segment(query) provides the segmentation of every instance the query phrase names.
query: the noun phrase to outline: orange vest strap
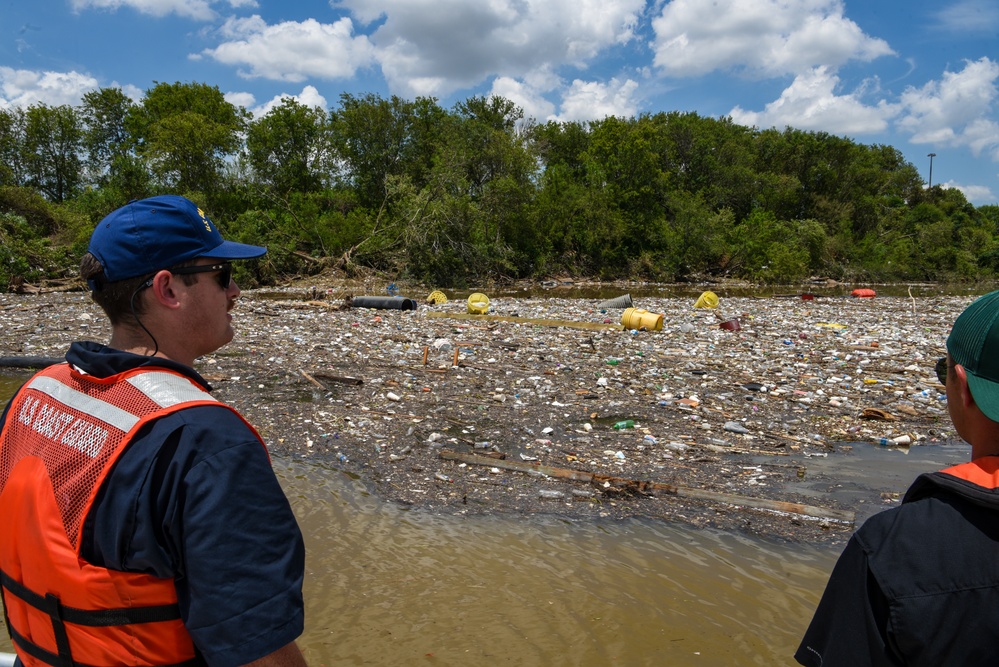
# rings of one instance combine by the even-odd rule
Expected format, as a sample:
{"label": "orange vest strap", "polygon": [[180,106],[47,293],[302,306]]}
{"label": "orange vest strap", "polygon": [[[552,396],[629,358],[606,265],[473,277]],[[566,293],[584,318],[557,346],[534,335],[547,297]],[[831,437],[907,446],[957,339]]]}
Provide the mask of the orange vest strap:
{"label": "orange vest strap", "polygon": [[[64,658],[58,654],[52,653],[32,643],[8,626],[8,630],[12,640],[18,650],[40,662],[55,667],[95,667],[86,663],[76,662],[69,658]],[[160,666],[163,667],[196,667],[204,663],[192,659],[184,662]]]}
{"label": "orange vest strap", "polygon": [[[8,592],[41,611],[50,617],[58,653],[52,653],[35,644],[19,633],[7,621],[7,626],[12,640],[20,650],[39,661],[54,667],[89,667],[73,661],[65,623],[95,627],[100,627],[175,620],[180,618],[179,606],[175,604],[126,608],[87,610],[62,605],[58,597],[52,593],[42,596],[29,589],[0,570],[0,580],[4,593]],[[197,661],[187,661],[177,666],[196,665]],[[6,595],[4,595],[4,608],[6,617]]]}
{"label": "orange vest strap", "polygon": [[[175,620],[181,618],[179,606],[175,604],[95,610],[86,610],[62,605],[56,597],[55,602],[58,606],[58,615],[64,622],[93,627],[103,627],[141,623],[160,622]],[[32,606],[51,615],[51,596],[41,596],[10,577],[4,572],[0,570],[0,582],[3,588]]]}
{"label": "orange vest strap", "polygon": [[19,653],[23,653],[40,662],[55,667],[85,667],[80,663],[74,663],[71,659],[67,660],[58,654],[52,653],[43,649],[32,643],[15,630],[12,626],[8,626],[8,631],[12,641]]}

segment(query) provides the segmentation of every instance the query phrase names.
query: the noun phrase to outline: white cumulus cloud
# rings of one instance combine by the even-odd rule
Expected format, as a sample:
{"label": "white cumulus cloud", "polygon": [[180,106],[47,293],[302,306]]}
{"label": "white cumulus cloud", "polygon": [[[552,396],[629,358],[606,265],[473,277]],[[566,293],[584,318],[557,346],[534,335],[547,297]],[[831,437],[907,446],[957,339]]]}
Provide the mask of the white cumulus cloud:
{"label": "white cumulus cloud", "polygon": [[966,62],[964,69],[959,72],[945,72],[940,80],[931,81],[918,88],[912,87],[905,89],[900,100],[904,110],[897,124],[899,129],[911,135],[910,141],[917,144],[930,144],[968,148],[976,155],[986,152],[999,161],[999,124],[995,119],[994,107],[997,101],[999,74],[999,63],[984,57],[978,60]]}
{"label": "white cumulus cloud", "polygon": [[348,17],[326,25],[314,19],[297,22],[290,21],[269,25],[258,15],[247,18],[231,18],[221,27],[220,34],[227,40],[214,49],[207,49],[202,53],[222,63],[240,67],[240,75],[249,78],[263,77],[268,79],[300,82],[312,77],[323,79],[340,79],[353,77],[358,70],[372,64],[374,53],[367,36],[354,36],[353,23]]}
{"label": "white cumulus cloud", "polygon": [[36,103],[42,103],[52,106],[79,104],[83,94],[98,87],[98,81],[91,76],[74,71],[68,72],[61,72],[22,70],[16,70],[9,67],[0,66],[0,108],[26,107]]}
{"label": "white cumulus cloud", "polygon": [[304,106],[311,108],[318,107],[324,110],[328,110],[328,103],[325,97],[319,93],[314,86],[308,85],[303,88],[302,92],[296,95],[285,93],[276,96],[262,105],[253,108],[247,107],[256,119],[264,116],[286,99],[290,99],[295,101]]}
{"label": "white cumulus cloud", "polygon": [[840,83],[839,77],[824,67],[817,67],[796,77],[790,86],[786,88],[778,99],[766,105],[764,111],[747,111],[737,106],[729,113],[736,123],[763,128],[774,127],[781,129],[788,126],[800,129],[851,135],[871,134],[885,130],[891,117],[897,113],[897,109],[883,101],[873,106],[863,103],[860,92],[837,94],[836,90]]}
{"label": "white cumulus cloud", "polygon": [[943,7],[937,11],[936,17],[944,29],[951,32],[963,35],[978,33],[995,33],[999,28],[999,8],[993,0],[964,0]]}
{"label": "white cumulus cloud", "polygon": [[613,78],[609,83],[575,80],[563,96],[560,113],[558,119],[562,121],[578,121],[599,120],[609,116],[628,118],[637,115],[637,103],[633,97],[639,85],[633,80],[629,79],[622,81]]}
{"label": "white cumulus cloud", "polygon": [[242,107],[246,109],[252,108],[256,102],[256,98],[252,93],[246,92],[228,92],[223,95],[224,99],[231,104],[237,107]]}
{"label": "white cumulus cloud", "polygon": [[115,11],[123,7],[130,8],[144,14],[160,17],[171,14],[202,21],[210,20],[216,17],[216,12],[212,9],[210,0],[71,0],[71,6],[73,10],[78,12],[89,8],[110,10]]}
{"label": "white cumulus cloud", "polygon": [[894,52],[885,41],[865,35],[858,25],[844,16],[844,3],[840,0],[717,0],[713,2],[698,0],[673,0],[664,5],[661,14],[653,20],[655,65],[663,74],[676,77],[702,75],[717,70],[735,70],[758,76],[770,76],[802,73],[819,66],[837,67],[851,60],[869,61]]}
{"label": "white cumulus cloud", "polygon": [[978,185],[961,185],[949,180],[947,183],[940,184],[941,187],[957,189],[963,193],[968,201],[978,205],[992,204],[999,203],[999,199],[988,186]]}
{"label": "white cumulus cloud", "polygon": [[489,95],[502,97],[511,101],[523,110],[525,119],[534,119],[542,123],[548,120],[554,115],[555,105],[544,97],[544,92],[526,82],[520,81],[507,77],[498,77],[493,83]]}
{"label": "white cumulus cloud", "polygon": [[371,36],[383,73],[391,89],[405,96],[424,95],[442,96],[463,88],[474,86],[492,77],[522,78],[543,63],[553,67],[568,65],[582,67],[608,48],[632,41],[646,0],[496,0],[470,2],[466,0],[339,0],[335,6],[347,9],[362,23],[382,20]]}

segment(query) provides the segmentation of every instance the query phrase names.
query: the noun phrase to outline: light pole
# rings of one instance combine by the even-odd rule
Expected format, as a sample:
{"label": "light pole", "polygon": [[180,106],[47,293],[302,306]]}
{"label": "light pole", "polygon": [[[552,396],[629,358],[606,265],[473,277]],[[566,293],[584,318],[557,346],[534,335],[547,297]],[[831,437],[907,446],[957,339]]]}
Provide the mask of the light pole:
{"label": "light pole", "polygon": [[929,174],[929,178],[928,189],[932,189],[932,180],[933,162],[933,158],[937,155],[934,153],[929,153],[928,156],[930,159]]}

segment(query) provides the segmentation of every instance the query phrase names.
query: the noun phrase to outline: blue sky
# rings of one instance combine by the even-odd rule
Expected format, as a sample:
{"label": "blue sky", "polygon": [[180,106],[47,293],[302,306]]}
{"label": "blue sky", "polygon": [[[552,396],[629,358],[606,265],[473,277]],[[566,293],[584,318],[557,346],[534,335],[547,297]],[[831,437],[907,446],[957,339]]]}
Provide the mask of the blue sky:
{"label": "blue sky", "polygon": [[680,109],[711,117],[730,116],[741,124],[763,128],[789,126],[845,136],[862,143],[894,145],[929,179],[929,153],[933,153],[933,183],[962,190],[975,205],[999,203],[999,3],[989,0],[421,0],[0,0],[0,108],[37,103],[76,104],[87,90],[116,85],[138,100],[156,82],[198,82],[218,86],[229,100],[261,115],[283,96],[326,108],[336,107],[341,93],[436,97],[445,108],[472,95],[499,94],[511,99],[537,120],[584,120]]}

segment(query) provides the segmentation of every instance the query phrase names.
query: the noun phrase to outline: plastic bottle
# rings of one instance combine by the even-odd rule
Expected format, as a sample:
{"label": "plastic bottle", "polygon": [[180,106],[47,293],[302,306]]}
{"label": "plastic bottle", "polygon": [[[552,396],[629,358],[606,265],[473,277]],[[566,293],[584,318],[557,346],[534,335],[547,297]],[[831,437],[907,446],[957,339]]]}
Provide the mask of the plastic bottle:
{"label": "plastic bottle", "polygon": [[606,361],[607,365],[617,366],[618,365],[620,360],[612,358],[613,359],[609,359]]}
{"label": "plastic bottle", "polygon": [[727,431],[736,433],[745,434],[749,433],[749,430],[745,426],[738,422],[734,421],[729,421],[724,424],[723,428]]}
{"label": "plastic bottle", "polygon": [[894,446],[907,445],[911,444],[911,437],[908,435],[903,435],[892,438],[881,437],[877,439],[877,443],[881,446]]}
{"label": "plastic bottle", "polygon": [[629,419],[630,420],[625,420],[617,422],[613,426],[614,429],[619,430],[633,428],[635,423],[634,421]]}

